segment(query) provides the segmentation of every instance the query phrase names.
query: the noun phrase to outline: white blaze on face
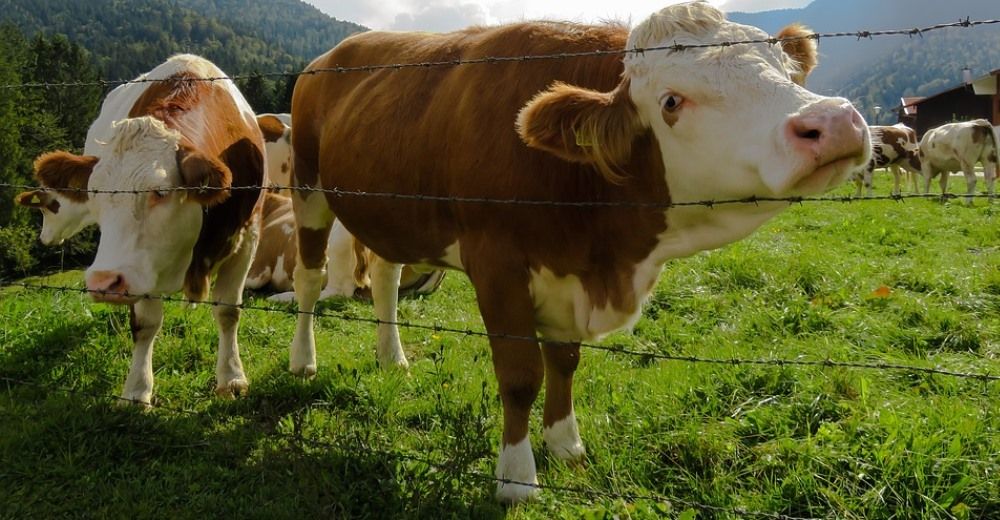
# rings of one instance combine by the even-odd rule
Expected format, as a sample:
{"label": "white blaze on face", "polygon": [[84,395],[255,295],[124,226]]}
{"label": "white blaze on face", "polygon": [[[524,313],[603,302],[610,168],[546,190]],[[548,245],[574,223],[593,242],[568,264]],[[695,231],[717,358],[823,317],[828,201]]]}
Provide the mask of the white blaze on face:
{"label": "white blaze on face", "polygon": [[[630,79],[630,95],[644,123],[651,127],[661,147],[672,199],[680,202],[766,196],[804,195],[821,192],[845,180],[850,171],[868,161],[861,147],[868,148],[867,127],[845,99],[818,96],[793,83],[789,76],[795,66],[778,45],[750,44],[733,46],[673,51],[660,50],[629,54],[625,58],[626,74]],[[765,39],[769,36],[759,29],[725,21],[721,13],[703,2],[666,7],[630,32],[628,49],[679,44],[701,44],[752,39]]]}
{"label": "white blaze on face", "polygon": [[90,178],[89,189],[99,191],[135,191],[139,193],[92,193],[87,206],[100,224],[101,234],[97,255],[87,272],[88,282],[98,273],[115,273],[120,275],[130,294],[164,294],[180,290],[202,223],[202,206],[188,197],[184,191],[162,191],[181,186],[177,155],[180,134],[165,127],[164,123],[149,117],[122,120],[115,125],[113,136]]}

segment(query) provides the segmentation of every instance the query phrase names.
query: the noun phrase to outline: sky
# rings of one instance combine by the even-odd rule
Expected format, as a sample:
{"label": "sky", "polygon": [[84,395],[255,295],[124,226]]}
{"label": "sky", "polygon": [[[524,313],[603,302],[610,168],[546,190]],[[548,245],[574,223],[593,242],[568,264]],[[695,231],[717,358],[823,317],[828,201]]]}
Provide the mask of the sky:
{"label": "sky", "polygon": [[[614,20],[635,23],[663,7],[679,0],[572,0],[566,1],[538,0],[305,0],[327,14],[339,19],[354,22],[377,30],[407,30],[448,31],[479,24],[493,24],[518,20],[547,19],[587,22]],[[812,0],[708,0],[727,11],[761,11],[774,9],[804,7]]]}

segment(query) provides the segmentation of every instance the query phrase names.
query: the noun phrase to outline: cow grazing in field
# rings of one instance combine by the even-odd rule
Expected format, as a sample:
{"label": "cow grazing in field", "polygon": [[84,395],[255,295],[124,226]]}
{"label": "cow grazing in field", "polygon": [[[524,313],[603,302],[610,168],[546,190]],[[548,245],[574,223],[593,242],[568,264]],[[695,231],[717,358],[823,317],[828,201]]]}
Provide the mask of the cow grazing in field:
{"label": "cow grazing in field", "polygon": [[[738,45],[598,55],[553,60],[378,70],[368,73],[320,73],[299,77],[293,96],[295,185],[404,196],[392,198],[302,191],[293,195],[300,249],[294,282],[300,312],[290,354],[290,371],[307,377],[317,371],[311,312],[323,285],[326,240],[335,217],[379,256],[372,270],[372,292],[378,325],[377,356],[382,365],[407,366],[394,321],[401,263],[463,270],[472,282],[490,342],[505,415],[498,465],[498,500],[515,502],[535,495],[536,469],[528,434],[529,413],[545,376],[543,437],[550,452],[565,460],[585,455],[573,409],[571,384],[579,359],[579,343],[633,325],[665,262],[741,239],[786,207],[787,203],[675,206],[666,203],[768,196],[803,196],[826,191],[868,162],[871,150],[867,125],[847,100],[813,94],[791,80],[803,80],[816,56],[815,43],[802,38],[787,46]],[[497,56],[543,55],[767,38],[759,29],[732,23],[706,2],[668,6],[633,28],[543,22],[470,29],[448,34],[370,32],[350,37],[309,65],[310,70],[386,63],[439,62]],[[603,205],[549,205],[485,202],[471,199],[598,203]],[[796,25],[779,36],[803,36],[806,29]]]}
{"label": "cow grazing in field", "polygon": [[85,203],[78,202],[61,192],[47,190],[43,183],[42,189],[37,189],[19,193],[15,200],[18,204],[39,211],[42,215],[42,228],[39,235],[39,240],[46,245],[58,245],[82,230],[96,221],[89,212]]}
{"label": "cow grazing in field", "polygon": [[946,124],[930,130],[924,134],[920,142],[919,156],[924,184],[924,193],[929,193],[931,180],[937,175],[941,176],[939,181],[942,195],[946,194],[950,173],[961,171],[965,175],[967,186],[965,201],[971,205],[977,179],[974,169],[977,163],[983,163],[985,181],[988,194],[992,199],[998,162],[998,141],[992,126],[985,118],[972,121]]}
{"label": "cow grazing in field", "polygon": [[[271,186],[290,186],[291,180],[292,159],[291,140],[291,119],[290,114],[265,114],[257,115],[258,124],[264,136],[267,161],[267,169]],[[279,190],[281,194],[289,196],[290,190]]]}
{"label": "cow grazing in field", "polygon": [[912,180],[914,193],[918,191],[917,180],[916,176],[921,174],[918,152],[919,147],[916,132],[912,129],[902,124],[890,126],[869,126],[872,141],[873,155],[866,168],[854,174],[854,181],[857,187],[855,196],[861,196],[863,184],[866,189],[866,194],[872,197],[872,180],[875,169],[888,168],[894,176],[894,182],[893,195],[899,195],[901,191],[901,179],[904,169]]}
{"label": "cow grazing in field", "polygon": [[163,296],[182,289],[189,299],[207,299],[212,275],[216,277],[211,299],[223,303],[212,308],[219,331],[216,392],[225,396],[245,392],[248,384],[241,363],[236,335],[244,281],[257,243],[262,199],[260,189],[232,190],[228,188],[261,186],[266,179],[262,136],[250,106],[230,80],[208,80],[225,74],[206,59],[178,54],[140,78],[148,81],[126,84],[111,92],[88,135],[88,142],[102,143],[94,154],[78,156],[63,152],[46,153],[36,161],[36,176],[47,186],[59,189],[86,185],[91,193],[62,192],[78,202],[85,202],[102,230],[96,258],[86,273],[86,286],[96,301],[133,305],[132,333],[135,341],[133,360],[121,397],[149,404],[153,389],[152,344],[162,324],[162,300],[141,295]]}
{"label": "cow grazing in field", "polygon": [[[269,192],[265,197],[260,242],[247,278],[246,286],[251,289],[269,288],[276,291],[291,291],[297,255],[297,244],[291,198]],[[371,252],[353,237],[339,222],[335,222],[331,230],[326,252],[329,264],[326,283],[320,296],[320,300],[335,297],[347,297],[363,295],[370,285],[368,267],[373,260]],[[423,274],[406,265],[402,271],[399,287],[400,295],[432,293],[439,286],[444,276],[444,271],[439,269]],[[271,296],[274,301],[294,301],[294,293],[288,292]]]}

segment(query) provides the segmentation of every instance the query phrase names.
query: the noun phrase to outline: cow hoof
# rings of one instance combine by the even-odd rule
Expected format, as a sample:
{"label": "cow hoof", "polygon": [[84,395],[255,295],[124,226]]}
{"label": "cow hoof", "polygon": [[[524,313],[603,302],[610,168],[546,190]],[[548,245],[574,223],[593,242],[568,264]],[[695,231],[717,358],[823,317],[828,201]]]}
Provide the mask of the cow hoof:
{"label": "cow hoof", "polygon": [[115,401],[115,405],[122,407],[135,407],[144,410],[148,410],[152,408],[150,397],[143,398],[138,396],[131,396],[123,395]]}
{"label": "cow hoof", "polygon": [[306,379],[310,379],[314,377],[317,372],[317,367],[313,364],[305,365],[300,367],[292,366],[291,365],[289,369],[292,374]]}
{"label": "cow hoof", "polygon": [[215,390],[217,396],[224,398],[236,398],[248,395],[249,383],[244,379],[235,379],[226,384],[218,385]]}
{"label": "cow hoof", "polygon": [[404,357],[400,358],[380,359],[378,361],[380,368],[387,370],[400,370],[407,371],[409,366],[407,359]]}
{"label": "cow hoof", "polygon": [[536,498],[540,493],[541,489],[537,485],[537,480],[534,486],[519,483],[505,482],[502,481],[497,484],[496,499],[503,504],[512,505],[526,502]]}

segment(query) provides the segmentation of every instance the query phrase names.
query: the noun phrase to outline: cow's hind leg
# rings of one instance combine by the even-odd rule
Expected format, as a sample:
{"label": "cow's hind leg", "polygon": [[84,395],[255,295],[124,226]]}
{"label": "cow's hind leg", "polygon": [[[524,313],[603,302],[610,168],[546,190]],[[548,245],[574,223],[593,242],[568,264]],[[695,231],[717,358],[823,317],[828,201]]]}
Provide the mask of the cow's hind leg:
{"label": "cow's hind leg", "polygon": [[121,395],[122,402],[130,402],[143,405],[150,405],[152,396],[154,380],[152,365],[153,344],[156,336],[161,328],[163,319],[163,307],[162,300],[154,299],[142,299],[130,307],[130,326],[134,343],[132,361]]}
{"label": "cow's hind leg", "polygon": [[536,467],[529,436],[529,419],[531,407],[539,392],[544,374],[543,363],[538,343],[535,339],[534,308],[530,294],[527,268],[507,257],[509,264],[502,266],[504,255],[492,250],[484,253],[492,265],[482,266],[466,262],[468,274],[476,291],[479,306],[490,340],[493,362],[504,413],[504,422],[501,447],[496,473],[498,480],[496,495],[498,500],[509,503],[525,501],[538,494]]}
{"label": "cow's hind leg", "polygon": [[249,387],[240,356],[238,340],[238,329],[241,312],[242,296],[248,272],[257,248],[259,237],[259,222],[253,222],[245,232],[238,250],[220,267],[213,290],[213,299],[216,303],[212,311],[218,330],[218,348],[216,368],[216,394],[225,397],[235,397],[245,394]]}
{"label": "cow's hind leg", "polygon": [[[293,284],[299,311],[295,333],[289,354],[289,369],[294,374],[306,377],[314,376],[317,370],[313,318],[315,305],[320,296],[326,277],[326,247],[334,217],[324,194],[319,192],[303,191],[296,191],[293,197],[293,209],[295,214],[298,248],[298,255],[293,277]],[[298,161],[295,168],[299,168]]]}
{"label": "cow's hind leg", "polygon": [[379,322],[377,326],[377,347],[376,351],[379,364],[384,367],[390,367],[395,366],[404,368],[408,366],[405,354],[402,348],[398,330],[397,321],[398,290],[402,265],[389,262],[376,256],[370,267],[372,297],[375,314]]}
{"label": "cow's hind leg", "polygon": [[580,436],[574,412],[572,393],[573,376],[580,360],[580,345],[576,343],[555,343],[547,342],[542,345],[545,370],[545,386],[546,390],[543,420],[543,437],[548,450],[561,459],[572,461],[581,459],[585,454],[585,449]]}

